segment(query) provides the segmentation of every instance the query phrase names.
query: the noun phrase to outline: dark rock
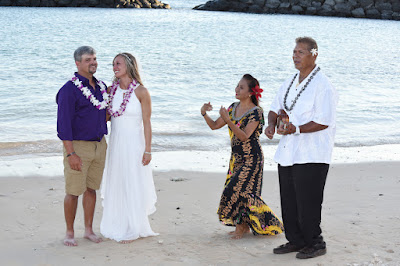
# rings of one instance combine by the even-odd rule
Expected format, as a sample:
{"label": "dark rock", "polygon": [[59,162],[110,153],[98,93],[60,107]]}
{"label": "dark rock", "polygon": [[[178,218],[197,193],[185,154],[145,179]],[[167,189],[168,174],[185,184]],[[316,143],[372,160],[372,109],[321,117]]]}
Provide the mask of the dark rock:
{"label": "dark rock", "polygon": [[308,0],[300,0],[298,4],[299,5],[304,8],[306,8],[310,5],[310,1]]}
{"label": "dark rock", "polygon": [[225,0],[217,0],[217,6],[218,10],[222,11],[226,11],[229,10],[229,3]]}
{"label": "dark rock", "polygon": [[377,9],[373,8],[372,9],[368,9],[366,12],[366,17],[369,18],[377,19],[381,18],[381,14],[380,13]]}
{"label": "dark rock", "polygon": [[312,7],[320,8],[322,5],[322,3],[320,2],[314,1],[311,3]]}
{"label": "dark rock", "polygon": [[279,10],[279,14],[297,14],[295,13],[290,9],[292,8],[287,8]]}
{"label": "dark rock", "polygon": [[266,2],[265,6],[268,8],[276,9],[277,8],[280,6],[280,1],[278,0],[266,0]]}
{"label": "dark rock", "polygon": [[351,7],[349,3],[339,3],[334,6],[334,10],[338,13],[339,16],[349,16],[351,13]]}
{"label": "dark rock", "polygon": [[392,5],[389,3],[376,3],[375,5],[376,9],[378,9],[381,13],[384,10],[392,10]]}
{"label": "dark rock", "polygon": [[146,0],[140,0],[142,4],[142,7],[145,8],[151,8],[151,4]]}
{"label": "dark rock", "polygon": [[372,0],[360,0],[360,3],[361,7],[365,8],[363,9],[368,9],[374,5],[374,1]]}
{"label": "dark rock", "polygon": [[253,13],[262,13],[262,8],[259,6],[255,4],[251,5],[248,9],[248,12]]}
{"label": "dark rock", "polygon": [[324,16],[333,16],[335,13],[330,5],[327,5],[323,4],[321,8],[318,12],[319,15]]}
{"label": "dark rock", "polygon": [[163,3],[163,8],[166,9],[171,9],[170,5],[165,3]]}
{"label": "dark rock", "polygon": [[290,3],[288,2],[284,3],[281,3],[279,7],[280,10],[287,9],[290,7]]}
{"label": "dark rock", "polygon": [[11,0],[0,0],[0,6],[11,6],[12,4]]}
{"label": "dark rock", "polygon": [[239,3],[237,2],[230,2],[229,10],[227,11],[238,11],[238,9],[237,9],[239,5]]}
{"label": "dark rock", "polygon": [[98,0],[86,0],[86,4],[91,7],[97,7],[95,6],[99,5],[100,1]]}
{"label": "dark rock", "polygon": [[70,5],[72,2],[72,0],[59,0],[58,2],[58,6],[65,7],[71,6]]}
{"label": "dark rock", "polygon": [[392,15],[392,19],[397,20],[399,21],[400,19],[400,13],[398,12],[394,12]]}
{"label": "dark rock", "polygon": [[225,0],[214,0],[212,1],[208,1],[204,6],[204,10],[209,10],[224,11],[229,10],[229,5],[227,1]]}
{"label": "dark rock", "polygon": [[323,5],[327,5],[332,7],[336,5],[334,4],[336,4],[334,0],[326,0]]}
{"label": "dark rock", "polygon": [[40,0],[31,0],[31,5],[29,6],[36,7],[40,7]]}
{"label": "dark rock", "polygon": [[383,19],[390,20],[392,19],[393,11],[391,10],[383,10],[381,13],[381,18]]}
{"label": "dark rock", "polygon": [[[265,4],[265,0],[254,0],[254,4],[257,5],[262,8],[262,6],[263,8]],[[231,2],[230,4],[232,4]]]}
{"label": "dark rock", "polygon": [[241,3],[237,2],[232,2],[230,3],[230,7],[229,11],[237,12],[242,11],[242,9],[238,7],[241,6]]}
{"label": "dark rock", "polygon": [[203,7],[205,7],[205,4],[201,4],[199,5],[198,5],[194,7],[193,6],[193,10],[207,10]]}
{"label": "dark rock", "polygon": [[296,5],[292,6],[292,9],[291,9],[294,14],[302,14],[304,11],[302,7],[298,5]]}
{"label": "dark rock", "polygon": [[16,6],[29,6],[30,2],[29,0],[16,0],[15,2]]}
{"label": "dark rock", "polygon": [[399,2],[393,3],[392,4],[392,10],[395,12],[400,12],[400,0]]}
{"label": "dark rock", "polygon": [[307,7],[305,14],[308,15],[315,15],[317,12],[317,8],[315,7]]}
{"label": "dark rock", "polygon": [[348,2],[351,6],[352,7],[357,7],[359,3],[358,4],[357,0],[349,0]]}
{"label": "dark rock", "polygon": [[352,15],[357,18],[361,18],[365,17],[365,13],[363,8],[359,7],[361,8],[357,8],[351,11]]}
{"label": "dark rock", "polygon": [[43,7],[55,7],[56,5],[54,1],[52,0],[41,0],[40,6]]}

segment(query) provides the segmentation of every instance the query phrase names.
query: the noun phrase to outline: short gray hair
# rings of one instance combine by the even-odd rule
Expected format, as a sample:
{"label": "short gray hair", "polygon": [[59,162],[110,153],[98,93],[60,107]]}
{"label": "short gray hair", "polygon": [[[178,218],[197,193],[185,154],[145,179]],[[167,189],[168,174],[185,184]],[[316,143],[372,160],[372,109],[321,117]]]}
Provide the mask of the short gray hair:
{"label": "short gray hair", "polygon": [[89,46],[82,46],[78,48],[77,48],[74,53],[74,57],[75,61],[77,61],[81,62],[82,58],[82,55],[87,54],[92,55],[96,54],[96,53],[95,49]]}
{"label": "short gray hair", "polygon": [[313,38],[309,37],[298,37],[298,39],[297,37],[295,41],[297,45],[298,43],[302,43],[306,44],[308,46],[308,50],[311,51],[313,49],[317,49],[318,51],[318,47],[317,43]]}

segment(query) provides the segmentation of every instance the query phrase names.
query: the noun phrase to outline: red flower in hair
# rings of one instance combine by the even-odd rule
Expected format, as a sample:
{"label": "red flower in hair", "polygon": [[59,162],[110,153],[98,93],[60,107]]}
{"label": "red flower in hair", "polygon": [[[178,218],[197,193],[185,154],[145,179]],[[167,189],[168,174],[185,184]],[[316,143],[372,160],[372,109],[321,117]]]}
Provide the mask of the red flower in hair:
{"label": "red flower in hair", "polygon": [[263,92],[263,89],[262,89],[257,85],[253,88],[252,89],[251,95],[255,95],[257,100],[262,97],[261,93]]}

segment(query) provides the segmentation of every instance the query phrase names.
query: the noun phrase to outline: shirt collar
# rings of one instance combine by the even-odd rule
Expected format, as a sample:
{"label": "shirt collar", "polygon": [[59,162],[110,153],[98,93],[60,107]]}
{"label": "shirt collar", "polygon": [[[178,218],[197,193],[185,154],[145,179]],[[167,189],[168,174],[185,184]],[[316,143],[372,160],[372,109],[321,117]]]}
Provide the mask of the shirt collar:
{"label": "shirt collar", "polygon": [[312,74],[318,67],[318,66],[316,63],[315,66],[306,78],[300,83],[299,84],[300,72],[299,70],[298,73],[295,81],[297,82],[294,82],[295,87],[298,86],[303,83],[307,81]]}
{"label": "shirt collar", "polygon": [[[79,79],[83,84],[87,85],[89,84],[89,80],[88,79],[84,77],[79,74],[77,73],[79,72],[75,72],[75,76],[79,78]],[[98,82],[96,78],[93,76],[93,79],[96,85],[97,85]]]}

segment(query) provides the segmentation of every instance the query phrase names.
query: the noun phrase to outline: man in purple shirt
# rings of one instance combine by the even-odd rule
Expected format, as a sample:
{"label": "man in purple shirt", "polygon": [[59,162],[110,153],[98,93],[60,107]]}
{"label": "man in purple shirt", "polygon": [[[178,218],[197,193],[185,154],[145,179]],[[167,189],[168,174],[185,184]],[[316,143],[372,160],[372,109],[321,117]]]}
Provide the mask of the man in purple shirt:
{"label": "man in purple shirt", "polygon": [[74,223],[79,196],[83,194],[82,205],[83,203],[85,230],[84,237],[98,244],[103,240],[93,232],[92,226],[96,200],[96,192],[100,187],[104,167],[107,145],[104,137],[107,133],[106,116],[107,99],[106,85],[93,76],[97,69],[96,51],[91,47],[83,45],[75,51],[74,58],[78,70],[72,79],[67,82],[59,91],[56,97],[56,101],[58,105],[57,125],[58,137],[63,141],[64,151],[64,171],[66,195],[64,201],[64,211],[66,223],[66,234],[63,245],[70,246],[77,246],[74,236]]}

